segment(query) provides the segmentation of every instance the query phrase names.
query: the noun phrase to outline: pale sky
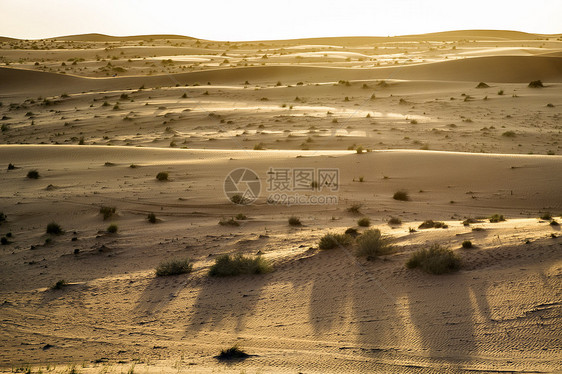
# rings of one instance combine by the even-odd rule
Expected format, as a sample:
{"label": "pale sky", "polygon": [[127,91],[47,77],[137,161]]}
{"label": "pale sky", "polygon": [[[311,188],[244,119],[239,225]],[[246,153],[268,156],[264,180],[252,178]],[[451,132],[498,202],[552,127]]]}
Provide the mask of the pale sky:
{"label": "pale sky", "polygon": [[33,39],[85,33],[100,33],[119,36],[146,34],[176,34],[223,41],[278,39],[331,36],[389,36],[464,29],[481,29],[512,30],[548,34],[562,33],[562,0],[535,0],[531,1],[505,0],[370,0],[291,0],[279,1],[257,0],[155,0],[0,0],[0,36]]}

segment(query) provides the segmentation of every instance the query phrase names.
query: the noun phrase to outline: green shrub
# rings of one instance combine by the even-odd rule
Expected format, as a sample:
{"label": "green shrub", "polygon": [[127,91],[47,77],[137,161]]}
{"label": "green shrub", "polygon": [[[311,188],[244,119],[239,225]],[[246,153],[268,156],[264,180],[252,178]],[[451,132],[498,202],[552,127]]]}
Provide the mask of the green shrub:
{"label": "green shrub", "polygon": [[116,224],[112,224],[108,226],[107,231],[107,232],[112,234],[117,233],[118,229],[118,226]]}
{"label": "green shrub", "polygon": [[60,225],[54,222],[52,222],[48,224],[46,230],[47,233],[53,235],[60,235],[64,233]]}
{"label": "green shrub", "polygon": [[371,222],[369,218],[367,217],[361,217],[357,222],[358,226],[365,227],[369,227],[371,224]]}
{"label": "green shrub", "polygon": [[160,181],[167,181],[168,179],[168,173],[166,172],[159,172],[156,177],[157,180]]}
{"label": "green shrub", "polygon": [[319,248],[323,250],[332,249],[338,247],[347,247],[351,245],[353,241],[353,237],[347,234],[338,234],[328,233],[321,238],[319,242]]}
{"label": "green shrub", "polygon": [[466,249],[472,248],[473,246],[472,242],[470,240],[466,240],[462,242],[462,247]]}
{"label": "green shrub", "polygon": [[215,262],[211,267],[209,273],[210,276],[216,276],[220,277],[227,276],[234,276],[244,274],[264,274],[272,271],[272,267],[267,260],[260,256],[252,257],[243,256],[241,253],[233,256],[226,254],[216,258]]}
{"label": "green shrub", "polygon": [[29,170],[27,174],[27,178],[32,179],[38,179],[40,176],[38,171],[36,170]]}
{"label": "green shrub", "polygon": [[288,220],[289,225],[294,226],[301,226],[302,224],[299,218],[295,216],[291,216]]}
{"label": "green shrub", "polygon": [[177,275],[181,274],[190,273],[192,270],[193,265],[191,263],[190,259],[173,259],[166,261],[162,262],[157,266],[156,271],[156,276],[166,276]]}
{"label": "green shrub", "polygon": [[388,240],[382,237],[380,230],[376,229],[371,229],[366,231],[361,235],[357,239],[357,255],[367,257],[368,260],[375,259],[379,255],[391,253],[393,249]]}
{"label": "green shrub", "polygon": [[491,223],[495,223],[503,221],[505,221],[505,219],[503,215],[495,214],[489,218],[489,220]]}
{"label": "green shrub", "polygon": [[249,355],[238,347],[237,345],[227,349],[222,349],[220,353],[217,357],[217,359],[222,360],[242,360],[249,357]]}
{"label": "green shrub", "polygon": [[157,222],[157,219],[154,213],[149,213],[147,217],[147,219],[149,223],[153,223],[153,224]]}
{"label": "green shrub", "polygon": [[418,228],[420,229],[437,228],[448,228],[448,225],[443,222],[439,221],[427,220],[420,224]]}
{"label": "green shrub", "polygon": [[393,198],[393,199],[401,201],[409,201],[410,199],[410,198],[407,192],[402,190],[394,193]]}
{"label": "green shrub", "polygon": [[103,215],[103,219],[106,220],[113,216],[116,212],[116,207],[102,206],[101,205],[99,213]]}
{"label": "green shrub", "polygon": [[422,249],[413,253],[405,265],[410,269],[419,267],[424,271],[431,274],[442,274],[457,271],[460,267],[460,259],[452,250],[443,248],[437,244],[436,244],[427,249]]}
{"label": "green shrub", "polygon": [[359,234],[358,230],[354,228],[348,228],[347,230],[346,228],[345,234],[351,236],[353,238],[357,237]]}

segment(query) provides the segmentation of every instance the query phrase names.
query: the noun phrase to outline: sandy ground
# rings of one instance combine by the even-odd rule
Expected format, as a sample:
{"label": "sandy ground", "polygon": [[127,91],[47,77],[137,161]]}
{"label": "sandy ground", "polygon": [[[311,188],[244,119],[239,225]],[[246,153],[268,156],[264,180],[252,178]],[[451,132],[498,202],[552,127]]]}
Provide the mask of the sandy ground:
{"label": "sandy ground", "polygon": [[[319,373],[334,372],[553,372],[562,371],[562,251],[560,227],[538,217],[549,211],[557,222],[561,222],[562,146],[562,37],[507,32],[463,31],[396,38],[347,38],[229,43],[178,37],[111,38],[99,34],[40,41],[0,40],[0,161],[0,209],[7,217],[0,230],[9,243],[0,247],[0,369],[6,371],[110,373],[131,372]],[[275,195],[268,187],[269,171],[285,169],[338,169],[338,188],[299,192],[306,198],[330,195],[338,199],[328,204],[268,204]],[[371,262],[354,255],[353,249],[318,250],[318,240],[328,232],[343,233],[364,217],[393,241],[396,251]],[[262,254],[276,269],[268,274],[216,279],[208,276],[209,268],[220,253]],[[412,252],[436,243],[453,250],[463,259],[460,272],[437,276],[404,267]],[[238,167],[254,170],[261,182],[261,193],[252,205],[232,205],[223,192],[225,177]],[[156,278],[154,270],[162,260],[189,256],[195,265],[192,274]],[[252,356],[242,362],[220,363],[214,356],[236,343]],[[447,229],[416,229],[428,219],[447,222]],[[46,235],[45,228],[53,220],[66,231],[60,236]],[[248,216],[236,227],[217,224],[240,213]],[[116,207],[116,214],[104,222],[100,206]],[[392,199],[398,189],[409,192],[410,202]],[[292,228],[286,221],[294,214],[304,225]],[[491,214],[504,214],[506,222],[489,223]],[[61,290],[50,289],[61,278],[70,284]],[[170,174],[167,183],[154,178],[161,170]],[[529,81],[541,79],[544,88],[529,88]],[[29,170],[38,170],[40,179],[25,178]],[[362,205],[357,215],[347,211],[354,203]],[[119,226],[116,234],[105,232],[111,222]],[[403,224],[388,226],[390,217],[399,217]],[[149,212],[158,216],[157,224],[146,222]],[[464,240],[470,240],[476,247],[463,250]],[[462,223],[467,217],[477,221],[467,226]]]}

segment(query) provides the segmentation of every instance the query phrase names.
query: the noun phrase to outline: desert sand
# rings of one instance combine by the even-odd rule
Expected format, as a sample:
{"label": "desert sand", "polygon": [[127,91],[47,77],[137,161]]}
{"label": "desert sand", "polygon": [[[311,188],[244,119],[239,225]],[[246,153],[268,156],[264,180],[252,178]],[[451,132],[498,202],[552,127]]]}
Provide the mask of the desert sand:
{"label": "desert sand", "polygon": [[[386,38],[332,38],[245,42],[209,41],[174,35],[119,37],[91,34],[32,41],[0,38],[0,212],[7,216],[0,229],[6,243],[0,247],[0,370],[51,373],[191,372],[195,373],[538,372],[562,371],[562,232],[552,221],[562,223],[562,36],[475,30]],[[271,169],[338,169],[338,188],[299,193],[303,196],[334,195],[338,201],[328,204],[270,204],[267,182]],[[364,216],[392,242],[395,251],[372,260],[356,256],[354,247],[319,250],[320,237],[352,228],[365,232],[356,222]],[[461,259],[461,270],[438,276],[404,266],[413,253],[436,243],[455,252]],[[261,255],[274,266],[271,273],[218,278],[207,275],[219,254]],[[225,178],[236,168],[251,168],[261,179],[261,193],[253,204],[235,205],[224,195]],[[192,273],[157,278],[157,264],[173,258],[191,258]],[[217,361],[219,351],[236,344],[251,356],[239,361]],[[448,228],[418,229],[425,220],[443,221]],[[54,221],[64,229],[63,235],[47,235],[46,225]],[[247,216],[235,226],[218,224],[240,214]],[[115,207],[115,214],[104,221],[101,206]],[[393,200],[395,191],[407,191],[410,201]],[[302,226],[289,226],[291,215],[300,218]],[[497,213],[507,220],[495,223],[487,219]],[[63,278],[68,284],[60,290],[51,287]],[[168,172],[168,181],[157,181],[157,173]],[[38,170],[39,179],[26,178],[30,170]],[[105,231],[111,223],[119,226],[116,234]],[[155,224],[146,221],[151,212],[158,218]],[[539,80],[544,87],[529,87],[529,82]],[[388,225],[391,217],[399,218],[402,224]],[[475,247],[461,247],[469,239]],[[357,204],[359,213],[347,210]]]}

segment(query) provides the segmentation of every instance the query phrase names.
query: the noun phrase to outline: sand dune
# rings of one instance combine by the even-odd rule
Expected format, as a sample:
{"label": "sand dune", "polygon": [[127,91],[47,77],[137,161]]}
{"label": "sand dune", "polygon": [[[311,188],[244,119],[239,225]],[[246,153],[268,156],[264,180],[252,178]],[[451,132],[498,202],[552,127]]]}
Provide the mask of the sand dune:
{"label": "sand dune", "polygon": [[61,92],[59,86],[64,86],[68,92],[136,88],[144,84],[149,87],[158,86],[171,86],[211,81],[215,84],[240,84],[247,80],[258,80],[270,83],[281,81],[293,84],[302,80],[309,82],[336,82],[340,80],[392,79],[488,82],[507,83],[525,83],[539,79],[545,82],[562,83],[562,57],[526,56],[499,56],[497,57],[483,57],[399,67],[363,69],[355,69],[291,66],[275,66],[220,69],[197,72],[144,77],[122,77],[91,79],[57,74],[6,68],[0,68],[0,90],[5,93],[22,94],[35,92],[41,94],[53,94]]}
{"label": "sand dune", "polygon": [[[550,36],[504,31],[471,30],[388,38],[330,38],[234,43],[198,40],[172,35],[123,37],[89,34],[38,41],[0,40],[3,65],[0,72],[0,372],[71,373],[310,373],[560,372],[562,317],[561,185],[562,181],[562,89],[562,39]],[[219,278],[209,276],[210,267],[222,254],[259,256],[274,268],[271,273]],[[319,249],[322,236],[356,231],[361,239],[374,227],[393,245],[393,250],[370,257],[358,253],[360,239],[330,250]],[[439,245],[460,258],[459,270],[437,276],[405,265],[413,253]],[[261,183],[253,204],[233,204],[231,171],[251,168]],[[154,270],[162,261],[190,258],[194,268],[190,274],[157,277]],[[237,344],[251,356],[244,360],[224,363],[216,358],[220,350]],[[60,223],[63,233],[46,233],[48,223]],[[255,177],[238,182],[238,187],[257,186]],[[336,181],[322,180],[322,171],[337,174]],[[441,228],[423,228],[426,220],[439,221]],[[545,88],[528,88],[528,82],[541,79]],[[167,181],[156,178],[167,172]]]}

